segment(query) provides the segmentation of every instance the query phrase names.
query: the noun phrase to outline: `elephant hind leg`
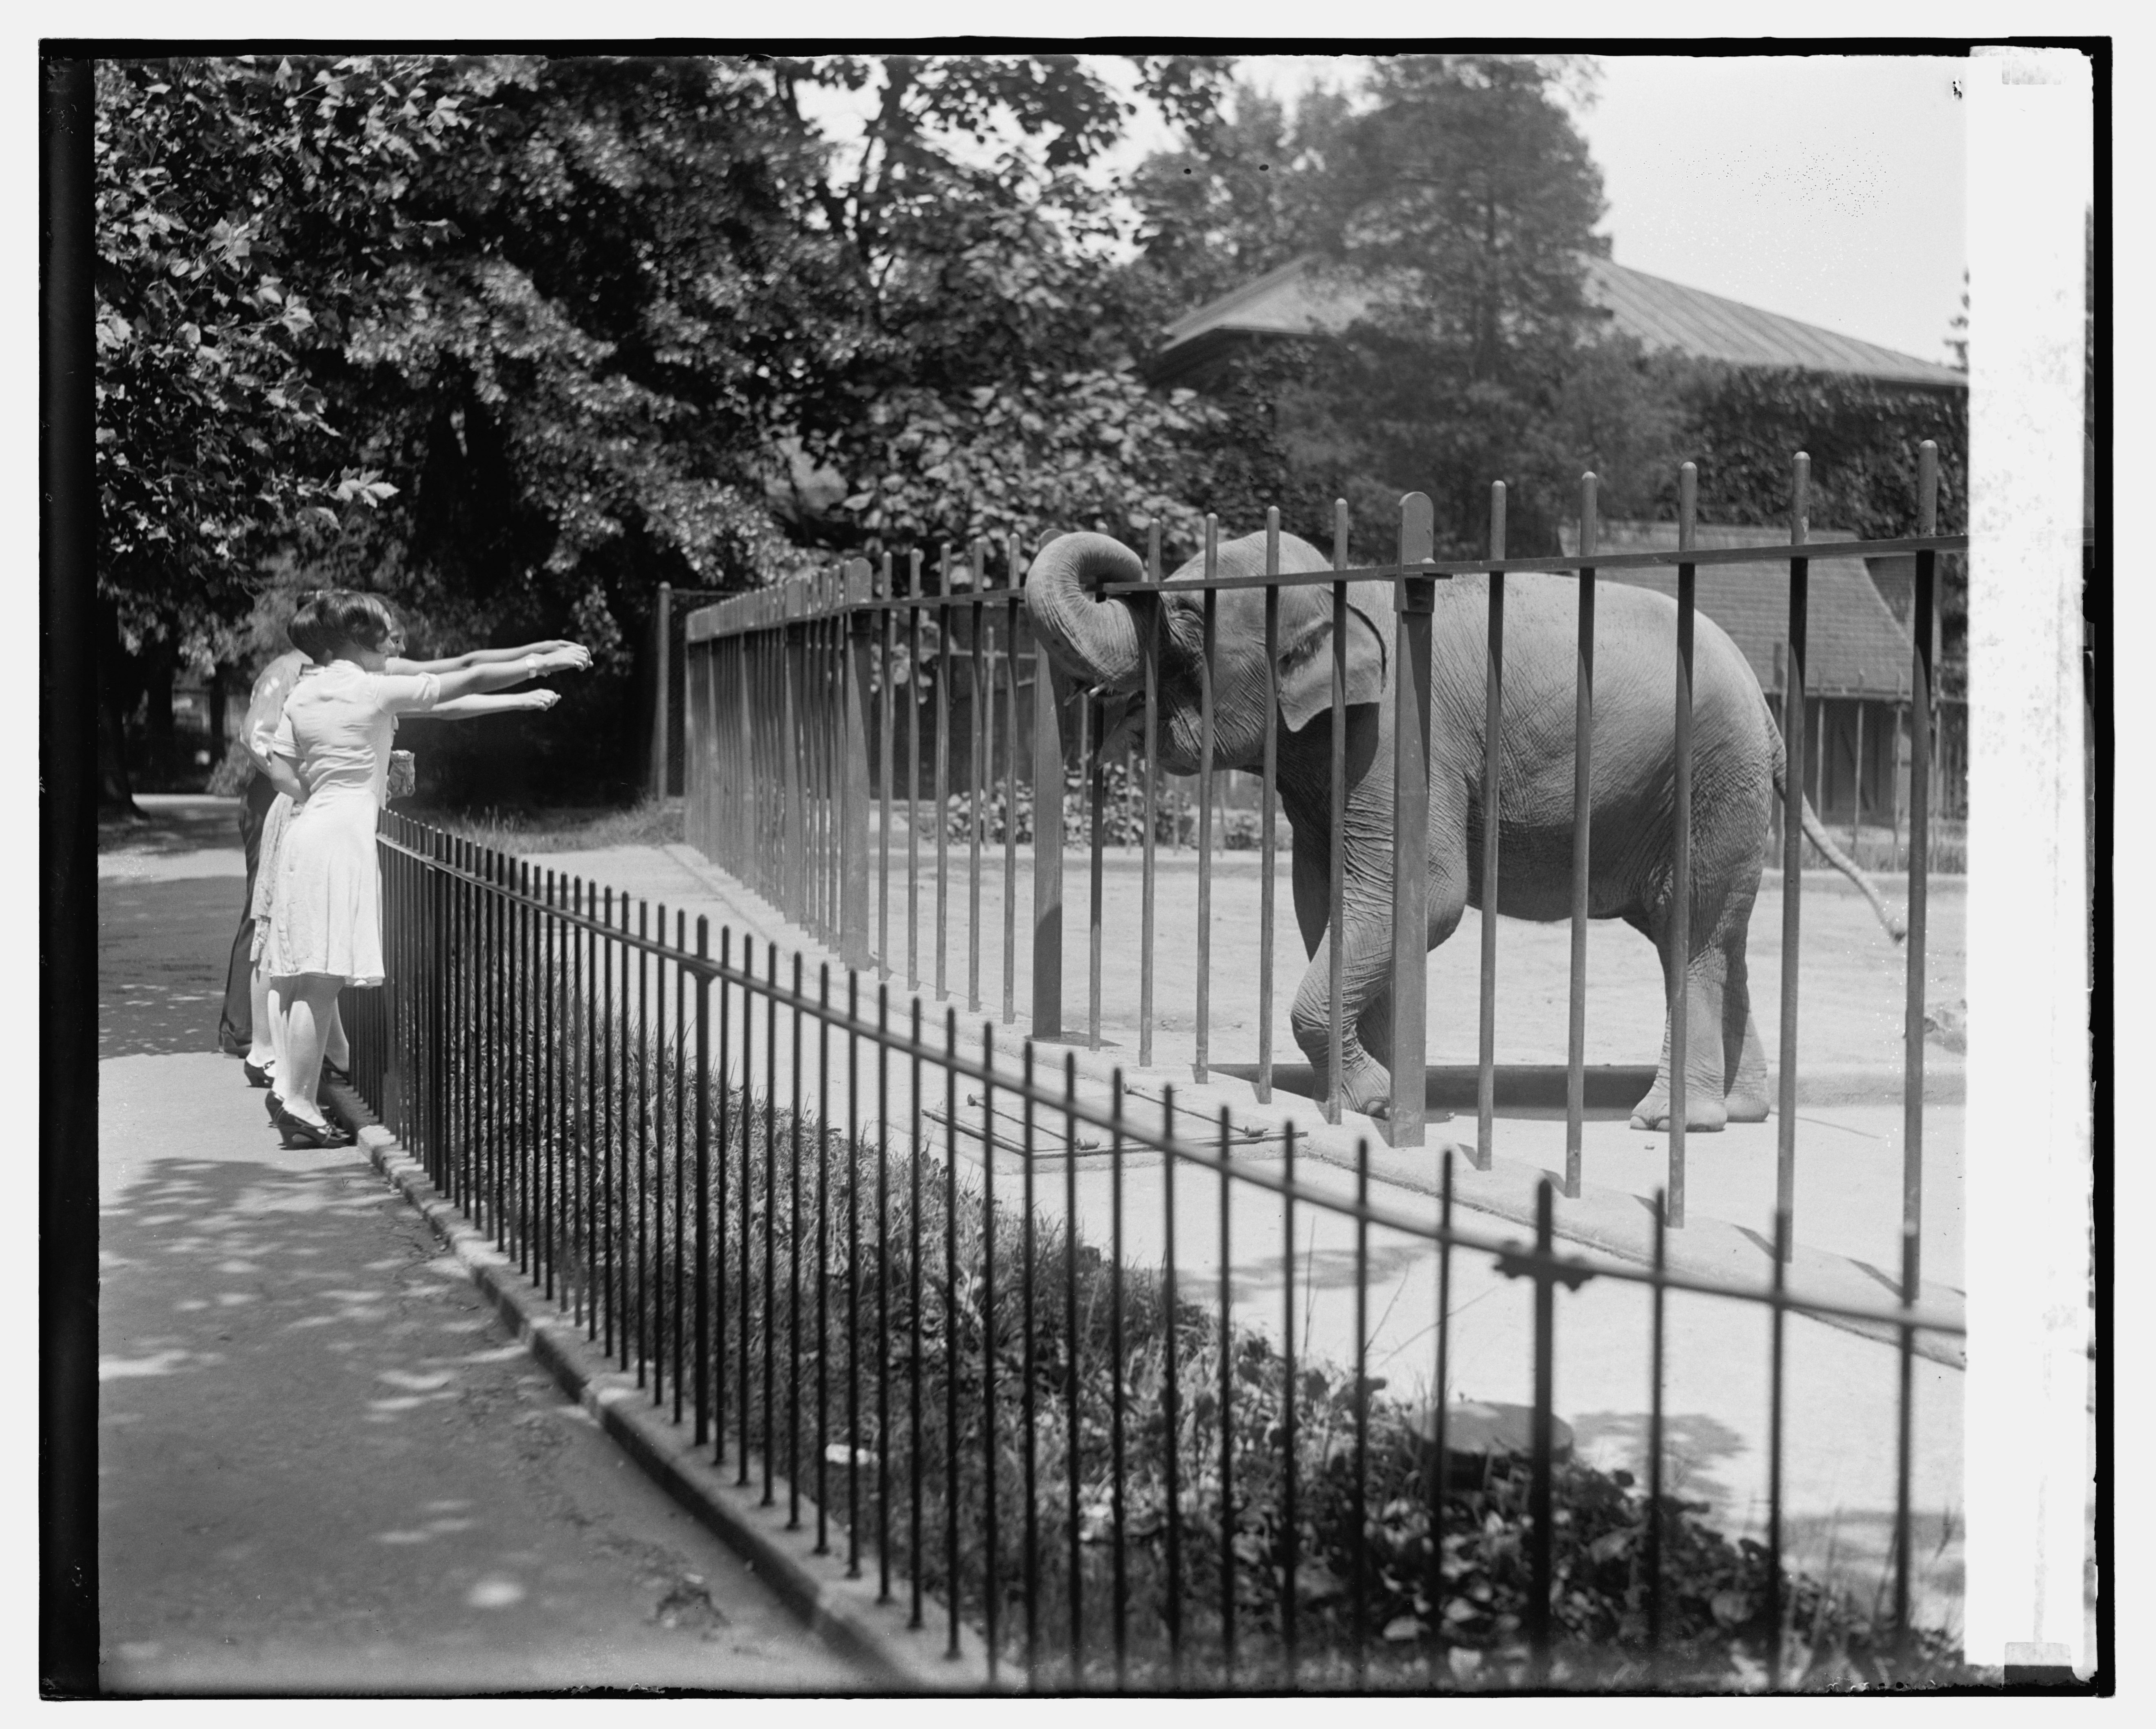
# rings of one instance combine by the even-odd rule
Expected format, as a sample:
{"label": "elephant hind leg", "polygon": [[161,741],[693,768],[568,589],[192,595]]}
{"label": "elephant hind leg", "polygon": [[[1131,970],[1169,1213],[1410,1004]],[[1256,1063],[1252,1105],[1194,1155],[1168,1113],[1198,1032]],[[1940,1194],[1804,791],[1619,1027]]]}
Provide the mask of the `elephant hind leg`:
{"label": "elephant hind leg", "polygon": [[[1677,982],[1672,971],[1681,967],[1686,1011],[1686,1033],[1684,1068],[1686,1126],[1688,1131],[1716,1132],[1730,1119],[1725,1100],[1724,1025],[1729,994],[1726,951],[1717,939],[1699,947],[1686,962],[1672,953],[1665,922],[1659,911],[1654,918],[1629,917],[1628,921],[1654,941],[1663,962],[1666,1004]],[[1663,1040],[1655,1082],[1634,1110],[1629,1126],[1638,1130],[1667,1131],[1671,1119],[1671,1054],[1674,1029],[1666,1008]]]}
{"label": "elephant hind leg", "polygon": [[[1736,1020],[1730,1019],[1728,1003],[1725,1004],[1725,1046],[1729,1051],[1729,1076],[1726,1101],[1728,1121],[1752,1124],[1766,1121],[1770,1114],[1771,1098],[1768,1074],[1761,1039],[1748,1004],[1748,992],[1732,993],[1736,1008]],[[1743,964],[1740,950],[1738,966]]]}

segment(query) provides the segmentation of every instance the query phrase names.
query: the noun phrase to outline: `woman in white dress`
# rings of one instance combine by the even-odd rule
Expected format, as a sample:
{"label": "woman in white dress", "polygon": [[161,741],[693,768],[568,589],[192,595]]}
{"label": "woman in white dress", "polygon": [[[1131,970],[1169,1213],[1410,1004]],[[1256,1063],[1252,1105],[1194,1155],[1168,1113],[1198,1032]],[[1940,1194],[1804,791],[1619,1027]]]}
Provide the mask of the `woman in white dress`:
{"label": "woman in white dress", "polygon": [[[251,1043],[242,1067],[249,1085],[270,1088],[267,1102],[274,1121],[283,1102],[278,1090],[283,1013],[263,966],[272,918],[284,836],[293,813],[298,783],[290,769],[272,760],[272,745],[285,705],[298,681],[312,677],[333,655],[337,644],[322,638],[323,618],[313,602],[334,591],[317,591],[303,603],[287,630],[295,647],[272,660],[255,680],[243,731],[243,742],[260,774],[280,789],[265,812],[258,849],[258,866],[249,914],[254,926],[250,952]],[[526,660],[531,656],[570,656],[578,667],[589,665],[588,652],[566,640],[551,639],[519,647],[473,650],[454,657],[417,663],[398,657],[403,645],[401,631],[392,631],[384,670],[393,675],[452,673],[474,666]],[[475,718],[481,714],[551,706],[552,692],[466,697],[439,704],[429,714],[434,719]],[[338,1079],[349,1066],[348,1044],[334,1008],[325,1037],[324,1065]]]}
{"label": "woman in white dress", "polygon": [[[398,627],[385,604],[370,594],[334,593],[317,597],[293,623],[295,639],[312,632],[328,646],[328,664],[294,687],[270,750],[281,790],[297,794],[277,862],[274,906],[263,963],[284,1014],[282,1106],[276,1120],[288,1146],[338,1146],[347,1139],[324,1119],[316,1100],[320,1075],[338,992],[346,985],[377,985],[383,980],[376,826],[386,789],[390,746],[398,715],[439,712],[441,706],[588,663],[587,652],[575,648],[442,674],[394,675],[386,670]],[[543,690],[490,706],[550,707],[556,693]]]}

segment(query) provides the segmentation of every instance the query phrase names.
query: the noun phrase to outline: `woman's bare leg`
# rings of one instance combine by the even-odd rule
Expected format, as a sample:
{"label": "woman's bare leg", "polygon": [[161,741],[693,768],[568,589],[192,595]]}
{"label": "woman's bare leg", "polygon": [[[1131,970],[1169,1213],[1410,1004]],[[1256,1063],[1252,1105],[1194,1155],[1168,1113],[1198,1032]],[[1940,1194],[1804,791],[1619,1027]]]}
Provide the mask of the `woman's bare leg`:
{"label": "woman's bare leg", "polygon": [[352,1060],[349,1042],[341,1018],[340,995],[331,998],[328,1027],[324,1043],[324,1056],[327,1062],[341,1070],[349,1072]]}
{"label": "woman's bare leg", "polygon": [[279,1091],[286,1110],[295,1117],[317,1126],[327,1126],[316,1100],[326,1042],[334,1024],[336,994],[342,981],[331,975],[304,974],[278,978],[275,987],[285,1003],[284,1043],[281,1055]]}

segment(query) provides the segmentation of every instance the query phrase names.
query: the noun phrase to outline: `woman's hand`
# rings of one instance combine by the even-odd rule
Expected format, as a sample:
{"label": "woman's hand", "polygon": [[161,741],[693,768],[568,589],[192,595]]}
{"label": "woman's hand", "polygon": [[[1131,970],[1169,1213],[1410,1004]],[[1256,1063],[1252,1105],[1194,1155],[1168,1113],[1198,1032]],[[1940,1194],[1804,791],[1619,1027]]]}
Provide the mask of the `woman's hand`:
{"label": "woman's hand", "polygon": [[540,645],[534,656],[536,663],[534,676],[543,676],[552,673],[588,670],[592,663],[591,651],[578,644],[557,642]]}
{"label": "woman's hand", "polygon": [[526,692],[516,693],[516,699],[518,706],[536,711],[543,711],[550,709],[557,704],[560,699],[559,693],[548,688]]}

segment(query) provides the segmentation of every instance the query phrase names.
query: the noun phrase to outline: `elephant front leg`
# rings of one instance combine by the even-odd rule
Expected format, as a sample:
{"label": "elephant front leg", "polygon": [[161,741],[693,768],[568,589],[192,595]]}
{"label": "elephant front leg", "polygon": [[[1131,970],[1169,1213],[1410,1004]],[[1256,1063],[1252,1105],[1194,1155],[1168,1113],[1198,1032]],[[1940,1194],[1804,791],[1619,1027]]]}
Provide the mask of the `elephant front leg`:
{"label": "elephant front leg", "polygon": [[[1380,944],[1373,957],[1368,947],[1351,941],[1343,954],[1338,1100],[1343,1110],[1383,1116],[1390,1098],[1390,1071],[1373,1053],[1364,1037],[1374,1008],[1389,1049],[1391,998],[1383,972],[1389,958]],[[1332,1044],[1331,935],[1320,940],[1292,1005],[1291,1020],[1295,1038],[1312,1065],[1316,1098],[1327,1099],[1332,1090]]]}

